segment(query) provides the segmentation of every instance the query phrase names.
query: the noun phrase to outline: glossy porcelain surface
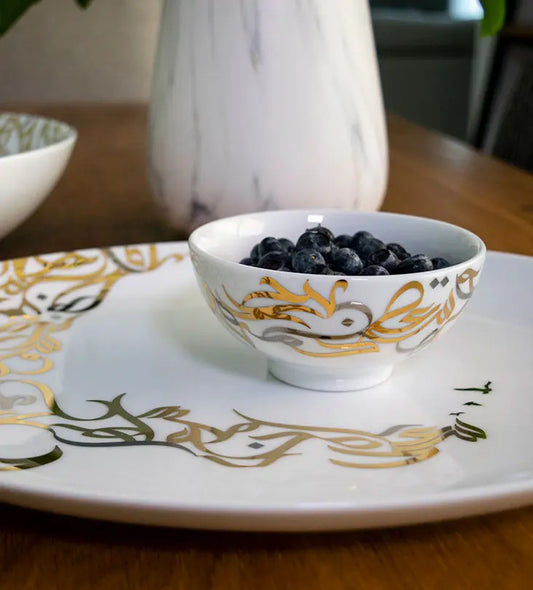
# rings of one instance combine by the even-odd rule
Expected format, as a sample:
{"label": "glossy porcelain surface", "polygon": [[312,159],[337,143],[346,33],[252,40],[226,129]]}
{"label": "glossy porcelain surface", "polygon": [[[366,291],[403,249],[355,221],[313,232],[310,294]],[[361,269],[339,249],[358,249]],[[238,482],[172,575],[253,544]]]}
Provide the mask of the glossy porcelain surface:
{"label": "glossy porcelain surface", "polygon": [[1,270],[0,435],[0,501],[79,516],[166,526],[250,530],[326,530],[398,525],[459,517],[522,506],[533,502],[533,401],[530,394],[533,372],[531,361],[533,258],[489,253],[477,294],[454,330],[417,356],[401,363],[388,381],[372,389],[344,394],[311,392],[284,384],[268,375],[265,357],[240,344],[213,318],[199,292],[184,242],[47,255],[5,263]]}
{"label": "glossy porcelain surface", "polygon": [[[193,262],[201,289],[214,314],[230,332],[244,343],[268,355],[270,372],[283,381],[310,389],[343,391],[370,387],[387,379],[396,364],[430,344],[453,324],[474,294],[484,262],[485,247],[478,237],[461,228],[433,220],[393,214],[326,210],[257,213],[224,219],[205,225],[192,233],[189,242]],[[252,246],[266,236],[287,237],[295,241],[304,230],[319,224],[326,226],[337,235],[366,229],[386,243],[399,242],[412,253],[424,253],[431,257],[443,256],[453,264],[449,268],[422,273],[372,277],[322,276],[266,270],[238,264],[249,253]]]}
{"label": "glossy porcelain surface", "polygon": [[77,137],[77,131],[65,123],[37,116],[17,113],[0,113],[0,237],[6,235],[32,214],[53,189],[61,176],[68,162]]}

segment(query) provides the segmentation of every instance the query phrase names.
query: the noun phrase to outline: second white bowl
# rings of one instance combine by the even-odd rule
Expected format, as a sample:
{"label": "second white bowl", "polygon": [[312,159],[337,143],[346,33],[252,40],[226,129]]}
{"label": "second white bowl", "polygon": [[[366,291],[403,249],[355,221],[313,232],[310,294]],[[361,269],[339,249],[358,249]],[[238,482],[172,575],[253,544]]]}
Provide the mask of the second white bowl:
{"label": "second white bowl", "polygon": [[0,238],[10,232],[32,214],[53,189],[64,171],[73,149],[77,136],[76,130],[65,123],[37,116],[15,113],[0,113]]}

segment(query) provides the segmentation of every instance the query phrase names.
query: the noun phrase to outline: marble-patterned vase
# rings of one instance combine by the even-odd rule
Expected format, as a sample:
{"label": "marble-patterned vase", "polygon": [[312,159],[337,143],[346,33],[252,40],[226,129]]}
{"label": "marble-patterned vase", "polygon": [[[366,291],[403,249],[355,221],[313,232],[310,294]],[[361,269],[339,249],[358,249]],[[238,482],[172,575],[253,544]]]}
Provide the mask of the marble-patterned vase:
{"label": "marble-patterned vase", "polygon": [[374,210],[382,203],[387,179],[388,153],[384,116],[368,0],[166,0],[163,12],[150,112],[149,165],[152,190],[170,224],[185,233],[210,219],[251,211],[285,208],[329,207]]}

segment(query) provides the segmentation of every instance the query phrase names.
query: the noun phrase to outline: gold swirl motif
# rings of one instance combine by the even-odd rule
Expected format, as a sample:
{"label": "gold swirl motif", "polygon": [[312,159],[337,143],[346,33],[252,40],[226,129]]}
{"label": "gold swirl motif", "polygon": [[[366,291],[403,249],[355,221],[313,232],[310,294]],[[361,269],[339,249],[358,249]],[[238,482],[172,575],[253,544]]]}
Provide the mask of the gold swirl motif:
{"label": "gold swirl motif", "polygon": [[[117,282],[122,278],[133,273],[154,271],[168,260],[180,261],[183,257],[179,253],[160,258],[155,245],[148,245],[80,252],[73,252],[24,258],[3,262],[0,271],[0,410],[12,410],[13,406],[29,405],[38,398],[43,399],[51,412],[43,413],[20,413],[12,411],[0,411],[0,424],[24,425],[45,428],[49,427],[33,419],[53,414],[55,405],[53,393],[47,385],[29,378],[45,374],[53,368],[52,356],[61,350],[61,342],[56,336],[71,327],[76,318],[99,305]],[[28,393],[15,396],[6,396],[1,391],[3,387],[14,382],[22,384],[28,389]]]}
{"label": "gold swirl motif", "polygon": [[[48,355],[61,349],[61,343],[54,335],[69,328],[80,313],[97,307],[103,300],[117,281],[131,273],[154,271],[170,258],[181,260],[181,255],[174,255],[159,259],[154,245],[144,247],[127,247],[123,249],[124,260],[112,249],[97,250],[95,254],[74,252],[44,257],[23,258],[3,263],[0,279],[0,379],[14,373],[18,375],[36,375],[48,372],[54,366]],[[43,286],[57,284],[61,289],[50,298],[42,291]],[[32,367],[14,369],[7,362],[15,358]],[[47,301],[43,309],[42,301]]]}
{"label": "gold swirl motif", "polygon": [[45,120],[30,116],[6,113],[0,116],[0,157],[16,153],[20,153],[51,145],[69,137],[70,131],[69,126],[59,121],[49,120]]}
{"label": "gold swirl motif", "polygon": [[[402,467],[432,459],[439,453],[438,445],[451,436],[471,443],[487,437],[482,429],[456,418],[454,424],[449,426],[395,425],[378,434],[350,428],[337,428],[283,423],[252,418],[234,410],[240,421],[224,429],[186,419],[190,411],[179,406],[164,406],[136,415],[129,412],[122,404],[125,393],[110,401],[92,400],[106,408],[101,416],[89,418],[71,416],[62,411],[50,391],[34,382],[46,401],[49,412],[17,414],[7,412],[0,416],[0,424],[23,425],[45,429],[53,435],[47,450],[40,455],[15,459],[0,459],[0,471],[11,471],[36,467],[59,459],[62,455],[61,447],[56,443],[74,446],[97,448],[143,446],[164,446],[181,450],[225,467],[240,468],[265,468],[285,458],[303,453],[306,442],[314,440],[323,443],[332,455],[328,460],[331,464],[344,468],[377,469]],[[179,429],[165,436],[156,434],[159,419],[179,425]],[[100,424],[95,429],[89,425],[93,422]],[[108,426],[102,426],[102,420],[110,421]],[[49,422],[57,417],[63,422]]]}
{"label": "gold swirl motif", "polygon": [[[387,429],[384,433],[376,434],[353,429],[310,426],[271,422],[252,418],[235,411],[244,420],[222,431],[204,424],[184,420],[183,416],[189,412],[180,409],[178,414],[167,412],[159,417],[179,423],[185,428],[168,436],[168,442],[190,445],[197,454],[213,462],[230,467],[267,467],[282,458],[292,455],[295,448],[310,440],[321,440],[334,455],[329,460],[332,464],[344,467],[377,469],[403,466],[429,459],[438,453],[436,445],[444,440],[448,431],[438,427],[404,426],[397,426]],[[224,441],[232,440],[240,436],[246,440],[255,441],[245,445],[258,451],[248,455],[226,455],[215,451]]]}
{"label": "gold swirl motif", "polygon": [[[140,414],[133,414],[124,407],[125,393],[110,401],[92,400],[105,408],[100,416],[88,418],[69,415],[59,406],[51,387],[37,379],[53,367],[53,356],[61,350],[60,333],[71,327],[76,318],[100,304],[116,282],[127,275],[155,270],[168,260],[181,261],[181,254],[158,257],[156,245],[150,246],[80,252],[21,259],[2,263],[0,275],[0,366],[0,388],[15,382],[19,387],[14,395],[0,394],[0,426],[34,427],[44,433],[46,443],[43,452],[31,457],[0,458],[0,471],[17,471],[38,467],[59,460],[63,454],[62,445],[102,448],[114,446],[157,445],[178,449],[225,467],[244,468],[265,467],[304,451],[306,442],[313,440],[323,442],[331,454],[329,461],[336,466],[369,469],[399,467],[431,459],[439,452],[438,445],[451,435],[472,443],[487,437],[484,431],[457,418],[453,426],[396,425],[378,434],[356,429],[290,424],[252,418],[236,411],[239,421],[227,428],[219,428],[187,419],[190,411],[179,406],[158,407]],[[214,299],[210,303],[220,307],[238,331],[240,323],[253,318],[282,317],[306,328],[306,321],[292,315],[296,310],[319,317],[329,317],[340,308],[353,308],[353,302],[337,303],[337,294],[346,291],[346,281],[337,281],[326,299],[306,283],[302,294],[294,296],[275,281],[266,278],[264,283],[273,290],[251,293],[236,314]],[[245,308],[247,302],[264,298],[279,302],[256,309]],[[160,420],[178,425],[178,429],[169,434],[157,434]],[[355,303],[355,309],[366,315],[370,324],[372,315],[365,307]],[[45,411],[28,411],[39,400],[43,402]],[[301,337],[298,328],[291,337]]]}
{"label": "gold swirl motif", "polygon": [[[402,286],[392,297],[381,317],[375,320],[369,307],[362,302],[350,301],[338,302],[339,295],[345,292],[348,284],[346,280],[339,280],[334,283],[327,299],[311,287],[309,279],[305,281],[301,293],[293,292],[271,277],[264,276],[259,283],[269,286],[270,290],[260,290],[247,294],[239,303],[223,286],[223,297],[216,294],[204,283],[207,300],[213,312],[231,332],[254,347],[254,340],[281,342],[300,354],[315,357],[335,357],[380,352],[380,344],[394,343],[400,352],[411,352],[436,337],[445,326],[460,314],[475,288],[474,280],[480,272],[470,268],[456,278],[455,284],[442,304],[424,304],[425,288],[419,281],[411,281]],[[305,317],[331,318],[335,312],[348,309],[358,311],[366,317],[366,327],[351,333],[338,335],[321,334],[312,329]],[[259,332],[254,332],[250,325],[263,320],[278,320],[291,323],[297,327],[279,325],[271,326]],[[400,348],[399,344],[423,332],[428,332],[420,343],[411,349]],[[340,324],[350,326],[352,320],[344,319]],[[463,300],[461,307],[457,308],[457,300]],[[465,284],[469,290],[462,290]]]}

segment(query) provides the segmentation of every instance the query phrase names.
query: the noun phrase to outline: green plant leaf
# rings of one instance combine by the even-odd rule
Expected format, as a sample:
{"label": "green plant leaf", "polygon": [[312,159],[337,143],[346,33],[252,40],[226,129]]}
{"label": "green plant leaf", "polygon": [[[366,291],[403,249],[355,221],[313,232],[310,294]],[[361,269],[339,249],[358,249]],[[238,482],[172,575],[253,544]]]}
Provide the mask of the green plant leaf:
{"label": "green plant leaf", "polygon": [[[41,1],[39,0],[0,0],[0,35],[5,34],[15,22],[33,5]],[[85,9],[91,4],[92,0],[75,0],[78,6]]]}
{"label": "green plant leaf", "polygon": [[0,35],[5,33],[18,18],[30,7],[41,0],[0,0]]}
{"label": "green plant leaf", "polygon": [[480,0],[484,10],[484,16],[482,23],[481,31],[483,36],[491,36],[499,32],[505,22],[506,10],[506,4],[505,0]]}

